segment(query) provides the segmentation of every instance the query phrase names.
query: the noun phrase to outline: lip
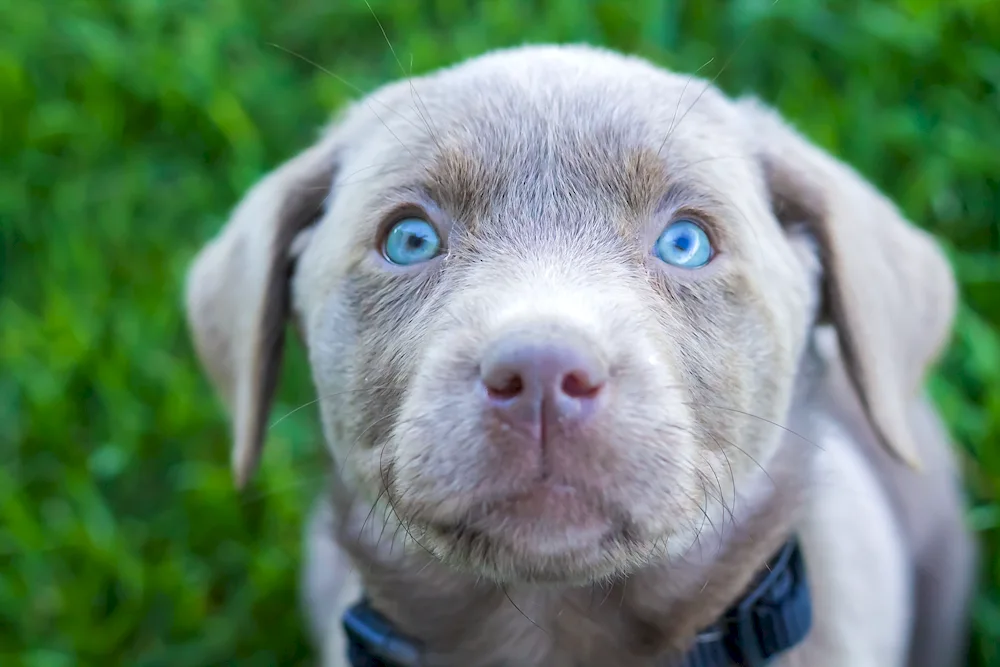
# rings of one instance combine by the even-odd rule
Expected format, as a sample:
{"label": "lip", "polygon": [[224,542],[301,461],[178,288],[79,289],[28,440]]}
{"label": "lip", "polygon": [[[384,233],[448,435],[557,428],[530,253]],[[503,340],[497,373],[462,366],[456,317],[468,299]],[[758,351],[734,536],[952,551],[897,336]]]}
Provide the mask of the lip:
{"label": "lip", "polygon": [[582,506],[595,506],[593,499],[589,499],[575,486],[562,482],[557,482],[540,477],[535,481],[519,484],[512,490],[505,492],[495,492],[479,498],[475,504],[478,509],[470,509],[468,519],[474,521],[496,513],[504,513],[523,514],[537,518],[548,515],[553,512],[560,513],[571,507]]}
{"label": "lip", "polygon": [[564,484],[545,482],[539,482],[528,490],[512,495],[494,503],[493,511],[513,515],[527,519],[536,519],[577,514],[581,511],[590,512],[592,503],[586,501],[575,487]]}
{"label": "lip", "polygon": [[529,489],[481,504],[459,521],[445,525],[433,526],[437,531],[450,539],[486,539],[493,543],[506,545],[525,555],[546,556],[559,556],[600,547],[616,529],[616,521],[596,502],[574,486],[545,482],[539,482]]}

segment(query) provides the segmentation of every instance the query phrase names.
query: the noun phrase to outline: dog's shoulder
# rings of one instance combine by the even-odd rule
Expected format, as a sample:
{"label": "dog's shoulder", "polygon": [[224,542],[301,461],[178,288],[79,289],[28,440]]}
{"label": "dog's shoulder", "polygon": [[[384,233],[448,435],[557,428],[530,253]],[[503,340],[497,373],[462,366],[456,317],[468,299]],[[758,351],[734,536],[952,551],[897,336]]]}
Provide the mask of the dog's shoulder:
{"label": "dog's shoulder", "polygon": [[[834,331],[822,327],[816,331],[816,350],[823,364],[812,406],[816,445],[821,451],[816,460],[815,482],[801,531],[817,599],[816,608],[822,610],[814,637],[799,652],[788,657],[788,666],[825,664],[820,656],[838,655],[840,645],[867,650],[841,664],[863,665],[865,657],[881,653],[885,659],[877,665],[949,665],[960,647],[961,614],[954,609],[966,603],[963,584],[974,567],[974,547],[962,521],[963,501],[956,455],[950,437],[934,405],[923,393],[913,396],[908,412],[923,468],[918,471],[902,464],[882,448],[846,372]],[[909,647],[890,645],[892,638],[910,635]]]}
{"label": "dog's shoulder", "polygon": [[781,659],[781,667],[848,665],[859,667],[901,667],[906,664],[908,627],[912,602],[911,575],[913,564],[909,543],[884,478],[861,451],[868,446],[835,411],[828,411],[826,404],[815,415],[811,443],[821,451],[814,459],[809,498],[797,530],[806,560],[814,608],[813,629],[804,644]]}

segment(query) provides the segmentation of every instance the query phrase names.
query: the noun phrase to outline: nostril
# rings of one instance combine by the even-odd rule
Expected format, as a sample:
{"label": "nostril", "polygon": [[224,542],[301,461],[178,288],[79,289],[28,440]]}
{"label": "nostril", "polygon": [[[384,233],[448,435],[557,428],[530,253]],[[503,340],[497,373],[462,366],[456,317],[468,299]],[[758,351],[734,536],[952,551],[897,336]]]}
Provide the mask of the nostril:
{"label": "nostril", "polygon": [[585,399],[594,398],[600,391],[602,387],[602,383],[593,383],[585,373],[577,371],[568,373],[564,377],[561,386],[562,392],[571,398],[580,399]]}
{"label": "nostril", "polygon": [[548,331],[535,332],[530,330],[507,335],[493,343],[485,351],[479,367],[479,387],[494,409],[517,413],[516,418],[525,421],[538,421],[543,409],[578,413],[585,403],[589,404],[599,397],[608,377],[606,367],[586,341],[579,341],[567,333],[565,341]]}
{"label": "nostril", "polygon": [[522,377],[518,373],[513,373],[501,379],[485,383],[488,395],[495,400],[508,400],[516,397],[524,390],[524,385]]}

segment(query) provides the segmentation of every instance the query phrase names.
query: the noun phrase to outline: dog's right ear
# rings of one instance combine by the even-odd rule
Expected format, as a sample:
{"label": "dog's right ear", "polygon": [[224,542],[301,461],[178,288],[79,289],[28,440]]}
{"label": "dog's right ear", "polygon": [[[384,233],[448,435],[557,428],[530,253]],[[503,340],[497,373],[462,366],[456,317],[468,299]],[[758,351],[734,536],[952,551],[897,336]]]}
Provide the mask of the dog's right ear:
{"label": "dog's right ear", "polygon": [[185,293],[187,316],[196,353],[229,413],[232,435],[232,466],[237,487],[242,487],[255,470],[262,450],[266,423],[279,375],[290,301],[289,283],[293,267],[292,245],[298,234],[319,219],[335,173],[335,140],[329,133],[325,138],[265,176],[245,195],[220,233],[199,252],[188,272]]}

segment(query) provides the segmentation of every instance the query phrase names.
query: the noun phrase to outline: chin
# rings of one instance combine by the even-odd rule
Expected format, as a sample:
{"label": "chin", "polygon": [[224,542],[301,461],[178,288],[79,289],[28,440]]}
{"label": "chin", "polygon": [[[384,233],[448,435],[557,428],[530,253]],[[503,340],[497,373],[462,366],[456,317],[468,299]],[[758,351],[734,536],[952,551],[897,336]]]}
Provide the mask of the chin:
{"label": "chin", "polygon": [[432,527],[427,530],[430,547],[448,566],[501,583],[544,583],[570,585],[586,585],[623,575],[635,566],[641,547],[632,540],[626,523],[612,521],[576,525],[546,526],[543,518],[533,523],[511,521],[492,523],[490,528],[468,523]]}

